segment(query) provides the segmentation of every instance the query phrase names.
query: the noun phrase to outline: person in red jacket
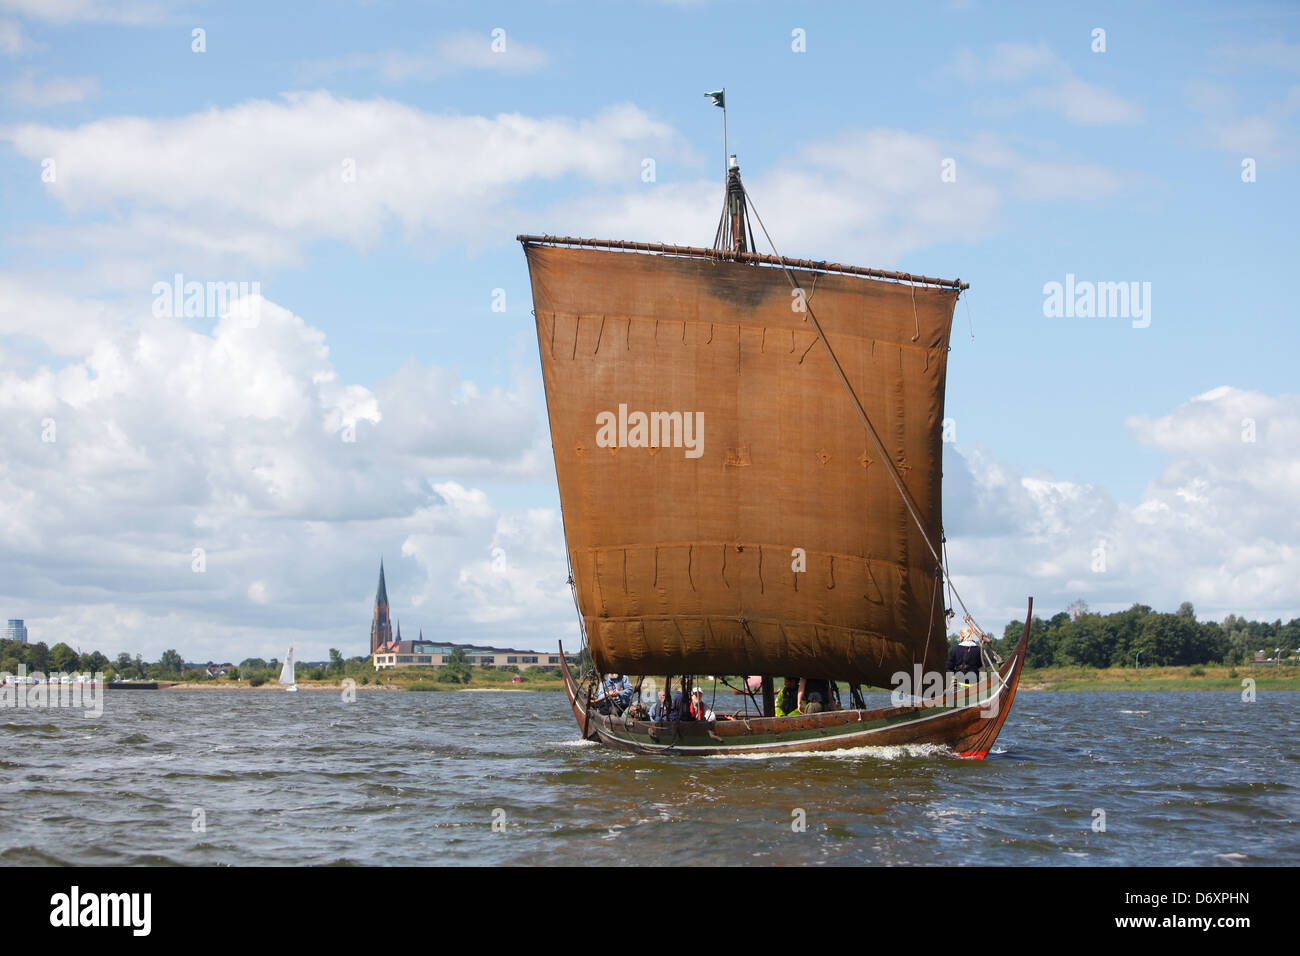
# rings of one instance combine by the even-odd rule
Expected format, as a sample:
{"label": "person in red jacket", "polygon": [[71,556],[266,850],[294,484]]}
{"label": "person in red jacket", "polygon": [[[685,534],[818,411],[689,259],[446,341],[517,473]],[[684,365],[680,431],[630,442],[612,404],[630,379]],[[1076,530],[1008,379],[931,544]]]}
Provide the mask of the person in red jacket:
{"label": "person in red jacket", "polygon": [[703,700],[703,693],[701,688],[697,687],[692,690],[690,709],[690,715],[692,719],[699,721],[705,721],[711,718]]}

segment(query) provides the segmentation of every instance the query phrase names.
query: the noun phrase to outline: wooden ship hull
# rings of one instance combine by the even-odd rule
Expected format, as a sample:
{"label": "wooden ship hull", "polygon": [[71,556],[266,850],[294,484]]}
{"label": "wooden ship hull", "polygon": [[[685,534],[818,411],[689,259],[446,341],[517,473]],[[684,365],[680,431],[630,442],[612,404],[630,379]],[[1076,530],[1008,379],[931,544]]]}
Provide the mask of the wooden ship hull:
{"label": "wooden ship hull", "polygon": [[995,673],[985,678],[965,699],[956,699],[951,691],[945,698],[919,704],[863,710],[852,709],[778,717],[755,716],[708,721],[651,722],[601,714],[588,706],[588,697],[570,672],[561,646],[561,658],[566,694],[583,737],[617,749],[648,754],[678,754],[696,756],[825,752],[855,748],[909,745],[936,745],[949,748],[958,757],[983,760],[991,750],[1013,704],[1024,662],[1032,614],[1031,598],[1024,629],[1016,648]]}

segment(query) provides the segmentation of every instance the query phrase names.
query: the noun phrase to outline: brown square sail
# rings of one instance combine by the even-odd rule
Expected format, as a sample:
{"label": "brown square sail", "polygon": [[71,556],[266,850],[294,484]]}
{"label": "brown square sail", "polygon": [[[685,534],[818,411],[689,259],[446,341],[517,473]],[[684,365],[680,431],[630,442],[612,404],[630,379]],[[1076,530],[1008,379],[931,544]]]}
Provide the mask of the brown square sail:
{"label": "brown square sail", "polygon": [[[634,674],[756,674],[829,677],[885,687],[899,670],[943,670],[946,646],[941,570],[928,544],[941,541],[941,439],[948,340],[959,284],[901,283],[834,271],[774,268],[769,257],[662,248],[656,253],[610,250],[525,238],[566,540],[590,650],[598,670]],[[810,304],[915,508],[915,521],[800,306]]]}

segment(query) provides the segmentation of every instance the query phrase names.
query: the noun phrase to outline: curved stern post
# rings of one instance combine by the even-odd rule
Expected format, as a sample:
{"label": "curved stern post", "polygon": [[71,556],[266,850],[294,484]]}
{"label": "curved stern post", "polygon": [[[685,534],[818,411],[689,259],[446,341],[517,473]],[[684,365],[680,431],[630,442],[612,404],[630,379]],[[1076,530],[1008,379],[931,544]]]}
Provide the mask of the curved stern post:
{"label": "curved stern post", "polygon": [[595,739],[597,735],[590,728],[590,717],[588,711],[590,696],[589,691],[583,699],[583,692],[572,675],[565,656],[562,642],[559,642],[560,664],[566,692],[575,718],[578,724],[583,739]]}

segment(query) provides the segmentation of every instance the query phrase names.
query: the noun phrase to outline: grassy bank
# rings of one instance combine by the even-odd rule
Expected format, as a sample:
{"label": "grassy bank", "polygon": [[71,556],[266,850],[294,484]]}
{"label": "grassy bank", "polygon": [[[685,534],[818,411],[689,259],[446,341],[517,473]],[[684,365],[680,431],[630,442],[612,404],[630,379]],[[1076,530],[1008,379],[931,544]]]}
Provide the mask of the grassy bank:
{"label": "grassy bank", "polygon": [[[1019,689],[1025,692],[1048,691],[1184,691],[1195,690],[1240,691],[1246,678],[1254,679],[1257,690],[1300,690],[1300,667],[1203,665],[1194,667],[1115,668],[1099,669],[1076,667],[1025,669]],[[413,669],[396,669],[371,677],[368,684],[357,683],[357,691],[402,691],[425,692],[501,690],[563,691],[562,679],[549,675],[525,676],[524,683],[512,683],[510,672],[475,670],[468,685],[439,681],[428,670],[420,674]],[[283,690],[277,683],[269,682],[253,688],[244,680],[217,679],[200,683],[174,684],[177,689],[245,689],[269,691]],[[299,681],[301,690],[341,690],[339,681]],[[717,703],[730,709],[729,701],[740,700],[719,684]],[[708,700],[713,700],[712,682],[700,681]],[[847,694],[847,684],[841,684],[841,694]]]}
{"label": "grassy bank", "polygon": [[1097,669],[1083,667],[1027,669],[1022,673],[1020,689],[1024,691],[1139,691],[1242,690],[1244,678],[1254,679],[1257,690],[1300,690],[1300,667],[1203,665],[1192,667],[1117,668]]}

